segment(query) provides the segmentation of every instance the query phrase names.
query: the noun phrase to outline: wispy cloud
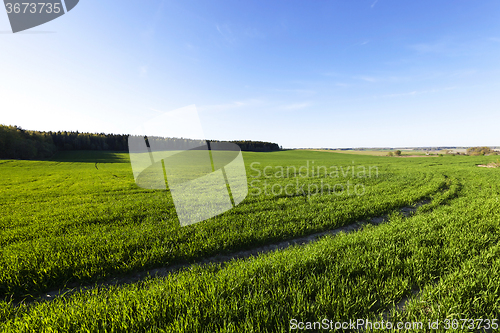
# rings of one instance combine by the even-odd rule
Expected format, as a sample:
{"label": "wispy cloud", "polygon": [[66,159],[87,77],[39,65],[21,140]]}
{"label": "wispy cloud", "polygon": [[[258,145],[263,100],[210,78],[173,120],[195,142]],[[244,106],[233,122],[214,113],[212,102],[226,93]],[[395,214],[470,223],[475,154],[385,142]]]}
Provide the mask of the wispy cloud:
{"label": "wispy cloud", "polygon": [[360,41],[347,45],[343,50],[345,51],[350,49],[354,47],[357,47],[366,45],[370,42],[367,40],[362,40],[364,41]]}
{"label": "wispy cloud", "polygon": [[255,28],[246,28],[244,31],[244,35],[250,38],[265,38],[265,35],[261,32]]}
{"label": "wispy cloud", "polygon": [[313,104],[309,102],[294,103],[290,104],[280,104],[276,102],[272,102],[267,100],[257,99],[246,99],[248,100],[235,101],[227,103],[222,104],[210,105],[206,105],[197,107],[198,111],[203,112],[216,112],[227,111],[250,108],[255,108],[271,110],[295,110],[302,109],[308,107]]}
{"label": "wispy cloud", "polygon": [[463,70],[459,70],[454,72],[449,75],[452,77],[465,77],[477,74],[478,72],[477,70],[473,69],[467,69]]}
{"label": "wispy cloud", "polygon": [[419,95],[426,94],[436,93],[440,92],[453,90],[457,88],[458,87],[448,87],[440,89],[435,89],[418,91],[414,91],[402,93],[387,94],[385,95],[375,96],[376,98],[378,97],[383,98],[402,97]]}
{"label": "wispy cloud", "polygon": [[373,76],[362,75],[360,76],[354,76],[353,79],[360,80],[367,82],[373,83],[388,82],[390,83],[405,82],[411,81],[418,78],[414,76],[375,76],[377,77]]}
{"label": "wispy cloud", "polygon": [[358,79],[368,82],[376,82],[380,81],[380,80],[374,77],[362,76],[361,77],[357,77]]}
{"label": "wispy cloud", "polygon": [[471,40],[458,40],[455,38],[448,38],[439,39],[432,42],[427,42],[408,45],[408,48],[415,50],[419,53],[426,54],[436,54],[456,56],[469,54],[481,46],[479,39]]}
{"label": "wispy cloud", "polygon": [[386,98],[397,97],[412,96],[420,94],[423,94],[431,92],[437,92],[437,90],[433,90],[435,91],[413,91],[404,93],[400,93],[388,94],[379,96],[379,97]]}
{"label": "wispy cloud", "polygon": [[302,96],[311,96],[316,94],[317,92],[313,90],[305,89],[273,89],[272,91],[276,92],[287,93],[291,93]]}
{"label": "wispy cloud", "polygon": [[156,32],[156,28],[159,24],[160,22],[163,18],[164,12],[165,0],[162,0],[158,6],[158,7],[153,16],[148,22],[149,22],[149,26],[148,27],[142,34],[143,39],[150,41],[154,36]]}
{"label": "wispy cloud", "polygon": [[437,42],[435,43],[423,43],[411,45],[409,45],[409,48],[421,53],[443,53],[449,50],[450,48],[449,44],[444,42]]}
{"label": "wispy cloud", "polygon": [[216,29],[225,40],[230,43],[233,43],[236,39],[232,31],[228,25],[227,24],[221,25],[216,24]]}
{"label": "wispy cloud", "polygon": [[306,108],[312,105],[310,104],[312,103],[306,102],[302,103],[297,103],[293,104],[285,105],[280,106],[279,108],[285,110],[296,110]]}
{"label": "wispy cloud", "polygon": [[375,0],[371,5],[371,6],[369,7],[374,8],[378,1],[379,0]]}
{"label": "wispy cloud", "polygon": [[444,56],[450,56],[454,57],[461,56],[467,56],[474,55],[482,51],[485,46],[485,39],[480,40],[480,39],[461,40],[450,38],[445,38],[432,42],[420,43],[406,46],[420,54],[426,54]]}
{"label": "wispy cloud", "polygon": [[146,65],[144,65],[139,67],[139,73],[141,77],[143,77],[147,76],[148,72],[148,66]]}
{"label": "wispy cloud", "polygon": [[334,72],[323,72],[325,73],[321,73],[321,75],[326,76],[332,77],[336,77],[341,76],[338,73]]}
{"label": "wispy cloud", "polygon": [[265,104],[263,100],[257,99],[250,99],[246,100],[240,101],[235,101],[227,103],[222,104],[210,105],[199,106],[197,111],[225,111],[233,109],[243,108],[248,107],[257,106]]}

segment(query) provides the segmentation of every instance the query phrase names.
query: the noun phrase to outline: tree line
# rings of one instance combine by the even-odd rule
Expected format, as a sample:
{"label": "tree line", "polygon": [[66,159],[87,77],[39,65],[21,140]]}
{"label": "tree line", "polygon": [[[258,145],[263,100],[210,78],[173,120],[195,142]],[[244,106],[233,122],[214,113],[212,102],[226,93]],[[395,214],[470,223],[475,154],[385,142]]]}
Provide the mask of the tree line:
{"label": "tree line", "polygon": [[[10,126],[0,125],[0,158],[7,159],[44,159],[52,156],[58,151],[83,150],[100,150],[128,152],[128,139],[129,135],[123,134],[87,133],[62,131],[54,132],[50,131],[46,132],[26,130],[16,126]],[[238,144],[243,151],[273,151],[280,150],[280,146],[275,143],[256,141],[231,141]],[[174,147],[188,147],[191,140],[183,138],[160,138],[169,143],[168,145]]]}
{"label": "tree line", "polygon": [[277,151],[282,149],[282,147],[275,143],[258,141],[230,141],[233,143],[237,144],[243,152],[244,151],[249,151],[264,152]]}

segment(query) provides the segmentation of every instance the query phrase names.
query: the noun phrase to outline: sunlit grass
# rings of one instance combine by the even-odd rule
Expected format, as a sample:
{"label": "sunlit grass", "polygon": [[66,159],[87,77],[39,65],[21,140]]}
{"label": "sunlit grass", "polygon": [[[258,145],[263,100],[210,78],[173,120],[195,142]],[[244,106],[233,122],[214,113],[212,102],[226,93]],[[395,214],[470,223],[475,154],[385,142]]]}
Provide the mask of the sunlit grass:
{"label": "sunlit grass", "polygon": [[[364,316],[374,318],[388,311],[404,297],[414,297],[414,290],[424,290],[425,307],[416,297],[406,312],[392,314],[398,318],[443,318],[459,308],[462,316],[497,315],[499,270],[495,256],[500,234],[500,176],[497,169],[477,168],[477,164],[490,162],[490,157],[447,156],[437,159],[393,159],[384,157],[352,156],[325,152],[290,151],[273,153],[244,153],[249,181],[259,180],[257,187],[263,189],[263,181],[282,186],[297,180],[306,184],[360,182],[367,188],[364,196],[335,195],[274,195],[263,191],[257,196],[250,196],[235,209],[204,222],[181,229],[168,191],[142,190],[135,185],[126,155],[115,154],[107,156],[91,153],[86,156],[64,155],[53,161],[0,161],[2,176],[0,240],[2,247],[0,284],[3,297],[7,300],[62,287],[71,281],[78,284],[105,279],[122,273],[181,262],[192,262],[211,255],[235,251],[333,228],[370,217],[390,214],[390,222],[376,227],[370,226],[351,234],[326,237],[319,242],[250,259],[235,261],[224,267],[193,267],[187,271],[129,286],[83,292],[65,299],[18,308],[2,302],[0,311],[6,330],[107,331],[220,331],[237,332],[288,331],[289,320],[346,319]],[[305,166],[308,160],[318,166],[378,166],[378,177],[328,177],[275,175],[280,166]],[[433,201],[420,208],[414,216],[405,219],[396,210],[427,198]],[[475,270],[482,277],[476,281],[473,277]],[[460,280],[464,287],[453,288]],[[473,301],[466,299],[477,292]]]}

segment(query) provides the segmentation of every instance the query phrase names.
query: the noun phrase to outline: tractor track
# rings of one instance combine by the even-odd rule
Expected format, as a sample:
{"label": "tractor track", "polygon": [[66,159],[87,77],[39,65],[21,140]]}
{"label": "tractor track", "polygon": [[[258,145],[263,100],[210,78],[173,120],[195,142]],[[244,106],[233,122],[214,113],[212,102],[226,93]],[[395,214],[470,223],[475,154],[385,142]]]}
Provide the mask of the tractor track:
{"label": "tractor track", "polygon": [[[70,284],[63,289],[50,291],[42,293],[35,297],[32,296],[17,302],[13,302],[13,306],[28,306],[36,302],[47,302],[79,292],[91,289],[122,285],[140,282],[148,278],[163,277],[194,265],[219,264],[224,264],[236,259],[243,259],[262,254],[285,249],[291,246],[302,246],[314,242],[327,235],[335,235],[342,232],[347,233],[353,232],[359,230],[365,225],[378,225],[388,220],[388,215],[384,215],[354,222],[348,225],[328,230],[265,245],[246,250],[237,251],[226,254],[220,254],[206,258],[202,258],[190,263],[177,264],[119,275],[107,280],[97,282],[93,284],[83,285],[76,283]],[[397,210],[402,214],[407,217],[411,215],[421,206],[429,203],[431,200],[423,200],[411,206],[406,206]]]}

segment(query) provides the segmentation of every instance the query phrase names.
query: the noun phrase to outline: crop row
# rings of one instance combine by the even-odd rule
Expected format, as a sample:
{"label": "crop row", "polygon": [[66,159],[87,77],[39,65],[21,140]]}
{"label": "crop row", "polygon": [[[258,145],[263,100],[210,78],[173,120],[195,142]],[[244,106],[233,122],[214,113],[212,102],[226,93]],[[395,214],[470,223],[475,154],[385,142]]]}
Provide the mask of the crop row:
{"label": "crop row", "polygon": [[[295,165],[298,169],[312,158],[320,165],[352,166],[355,158],[357,164],[379,164],[377,177],[354,179],[350,173],[349,179],[362,183],[367,188],[363,196],[328,194],[286,196],[263,192],[256,196],[250,194],[244,202],[229,212],[192,226],[180,227],[169,192],[138,189],[133,182],[129,165],[125,158],[121,163],[111,163],[11,161],[2,163],[7,187],[2,193],[3,202],[1,224],[0,295],[19,298],[53,288],[62,288],[71,283],[89,283],[110,278],[118,274],[178,263],[194,262],[204,257],[241,250],[334,228],[374,216],[380,216],[400,207],[409,205],[441,191],[447,179],[440,173],[416,171],[409,173],[406,168],[383,164],[380,158],[351,157],[347,160],[332,154],[280,152],[273,155],[246,153],[247,167],[258,160],[262,171],[266,166]],[[290,181],[308,185],[323,181],[332,186],[345,179],[296,176],[292,178],[286,177],[269,179],[274,184],[285,186]],[[255,179],[265,180],[264,176],[256,179],[249,167],[249,181]]]}
{"label": "crop row", "polygon": [[[433,198],[433,203],[440,202],[432,210],[422,209],[409,218],[392,213],[389,221],[378,226],[368,225],[358,232],[325,237],[317,242],[243,260],[235,260],[223,267],[219,265],[195,266],[164,278],[150,279],[137,284],[84,291],[47,303],[37,303],[30,307],[14,307],[3,303],[4,330],[9,331],[49,331],[70,332],[75,330],[113,332],[146,331],[183,332],[288,332],[292,322],[315,322],[327,319],[334,321],[347,321],[361,318],[380,319],[382,315],[390,313],[393,320],[418,320],[425,323],[436,318],[441,320],[454,317],[469,318],[498,316],[500,265],[498,259],[500,235],[500,223],[499,188],[489,181],[500,179],[497,174],[476,174],[473,184],[461,184],[457,170],[450,167],[446,190]],[[410,298],[409,305],[401,312],[393,311],[395,305],[406,297]]]}

